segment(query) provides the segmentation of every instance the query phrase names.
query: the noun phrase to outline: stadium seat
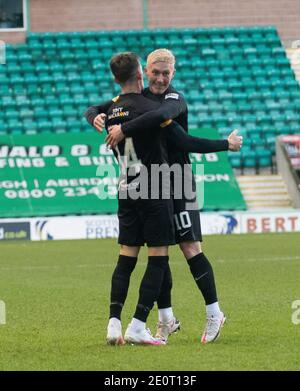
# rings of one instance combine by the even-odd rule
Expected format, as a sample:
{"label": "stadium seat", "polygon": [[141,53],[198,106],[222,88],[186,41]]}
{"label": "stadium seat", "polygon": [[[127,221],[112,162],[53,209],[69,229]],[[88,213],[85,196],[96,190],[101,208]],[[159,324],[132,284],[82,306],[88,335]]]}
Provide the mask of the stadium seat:
{"label": "stadium seat", "polygon": [[256,168],[256,154],[254,150],[250,150],[246,149],[242,151],[243,163],[243,168]]}
{"label": "stadium seat", "polygon": [[229,160],[233,168],[241,168],[242,166],[242,153],[240,152],[228,152],[228,154]]}
{"label": "stadium seat", "polygon": [[260,149],[256,149],[256,153],[257,163],[259,168],[267,167],[271,167],[272,170],[272,153],[270,150],[262,148],[258,148]]}

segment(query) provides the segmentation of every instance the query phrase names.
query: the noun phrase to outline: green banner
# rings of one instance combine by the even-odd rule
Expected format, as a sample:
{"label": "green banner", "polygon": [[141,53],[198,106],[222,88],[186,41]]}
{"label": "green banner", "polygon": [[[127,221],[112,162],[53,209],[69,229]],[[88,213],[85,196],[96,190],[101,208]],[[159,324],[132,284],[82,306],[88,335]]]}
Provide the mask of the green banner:
{"label": "green banner", "polygon": [[[0,217],[19,217],[82,214],[96,214],[117,213],[116,191],[117,178],[119,170],[112,152],[105,147],[104,136],[95,132],[82,134],[70,134],[12,135],[2,136],[0,144]],[[245,209],[245,204],[242,197],[225,153],[218,153],[217,158],[212,155],[206,155],[201,161],[204,165],[204,176],[196,180],[204,180],[205,186],[205,196],[204,209]],[[100,168],[112,169],[111,175],[100,175]],[[105,199],[99,199],[103,186],[110,196]],[[193,165],[200,160],[200,155],[192,155]],[[204,133],[198,131],[199,136],[205,137]]]}
{"label": "green banner", "polygon": [[[204,201],[202,209],[207,211],[222,210],[247,210],[246,205],[233,171],[228,158],[227,152],[217,152],[219,153],[203,154],[205,155],[195,154],[190,154],[193,170],[197,185],[197,189],[199,189],[198,198],[200,208],[202,204],[203,192],[200,185],[198,186],[199,181],[204,181]],[[196,136],[203,138],[215,139],[219,139],[220,137],[217,130],[213,129],[191,129],[190,134]],[[202,163],[203,165],[203,171],[198,176],[196,172],[197,166]]]}

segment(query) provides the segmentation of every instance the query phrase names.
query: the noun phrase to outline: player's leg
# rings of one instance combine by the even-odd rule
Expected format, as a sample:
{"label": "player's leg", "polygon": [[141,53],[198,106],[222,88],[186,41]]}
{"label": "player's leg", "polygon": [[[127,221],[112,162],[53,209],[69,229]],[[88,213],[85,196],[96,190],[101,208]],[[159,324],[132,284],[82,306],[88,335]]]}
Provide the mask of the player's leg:
{"label": "player's leg", "polygon": [[201,244],[202,237],[199,211],[195,210],[184,210],[185,202],[181,200],[175,200],[175,227],[176,241],[179,245],[189,265],[191,273],[205,301],[207,322],[202,338],[202,343],[210,342],[216,339],[219,335],[221,326],[224,324],[225,319],[224,315],[219,306],[213,269],[211,264],[202,251]]}
{"label": "player's leg", "polygon": [[109,322],[107,328],[107,343],[113,345],[120,345],[124,344],[124,340],[122,334],[121,314],[128,292],[130,282],[130,278],[136,264],[139,251],[139,247],[130,247],[121,245],[120,252],[117,264],[112,275],[111,283],[110,306]]}
{"label": "player's leg", "polygon": [[110,306],[109,322],[107,329],[107,342],[110,344],[120,344],[124,343],[122,335],[121,314],[127,295],[129,287],[131,275],[135,267],[140,247],[143,243],[143,239],[141,236],[142,227],[136,213],[132,210],[130,201],[124,200],[120,200],[118,213],[119,217],[119,235],[120,251],[117,264],[112,275],[111,283]]}
{"label": "player's leg", "polygon": [[131,275],[135,267],[140,247],[132,247],[121,245],[120,250],[118,261],[116,266],[112,275],[111,286],[110,314],[110,318],[116,318],[121,320],[121,312],[127,296],[130,280]]}
{"label": "player's leg", "polygon": [[199,210],[185,210],[186,202],[183,200],[174,200],[174,208],[175,212],[174,216],[175,224],[175,231],[176,241],[179,245],[190,267],[190,270],[196,283],[204,298],[206,306],[216,302],[217,302],[217,295],[213,271],[211,265],[207,259],[203,254],[200,241],[202,238]]}
{"label": "player's leg", "polygon": [[174,316],[172,306],[171,300],[172,280],[172,276],[170,267],[168,262],[168,265],[165,271],[160,293],[157,301],[158,313],[158,318],[157,330],[155,336],[156,338],[160,338],[166,341],[170,335],[180,330],[180,321]]}
{"label": "player's leg", "polygon": [[187,261],[190,268],[191,273],[197,285],[203,296],[208,311],[211,305],[215,304],[218,310],[218,303],[216,287],[214,275],[213,270],[211,264],[202,251],[201,247],[200,242],[185,241],[187,242],[178,243]]}
{"label": "player's leg", "polygon": [[180,329],[180,322],[174,315],[172,306],[171,293],[173,283],[172,282],[172,275],[170,267],[168,263],[164,276],[159,296],[157,300],[158,314],[158,318],[157,331],[154,337],[164,339],[166,342],[169,336],[169,335],[174,333]]}
{"label": "player's leg", "polygon": [[153,201],[149,200],[144,206],[144,237],[148,247],[148,263],[140,286],[138,303],[133,318],[126,331],[125,336],[125,340],[132,343],[157,344],[162,344],[165,342],[160,339],[153,338],[146,328],[146,321],[155,301],[158,299],[164,277],[165,272],[168,266],[168,244],[174,244],[174,229],[172,216],[173,212],[173,205],[171,200],[157,200]]}
{"label": "player's leg", "polygon": [[[172,282],[172,275],[170,267],[168,263],[164,276],[159,296],[157,300],[158,314],[158,318],[157,331],[154,337],[164,339],[166,342],[169,336],[169,335],[175,332],[180,329],[180,322],[174,315],[173,311],[171,298]],[[166,222],[162,223],[166,225]]]}
{"label": "player's leg", "polygon": [[148,261],[146,269],[140,285],[138,303],[132,320],[125,333],[125,340],[130,343],[143,344],[160,345],[165,343],[160,339],[154,338],[146,327],[146,322],[149,314],[153,306],[159,295],[164,275],[168,262],[168,249],[167,245],[162,247],[149,247],[148,257]]}
{"label": "player's leg", "polygon": [[197,285],[203,296],[206,307],[206,311],[207,323],[201,339],[202,343],[212,342],[219,336],[221,328],[223,325],[226,319],[219,306],[215,281],[213,269],[211,264],[205,255],[202,251],[200,242],[181,242],[180,247],[186,258],[190,268],[190,270]]}

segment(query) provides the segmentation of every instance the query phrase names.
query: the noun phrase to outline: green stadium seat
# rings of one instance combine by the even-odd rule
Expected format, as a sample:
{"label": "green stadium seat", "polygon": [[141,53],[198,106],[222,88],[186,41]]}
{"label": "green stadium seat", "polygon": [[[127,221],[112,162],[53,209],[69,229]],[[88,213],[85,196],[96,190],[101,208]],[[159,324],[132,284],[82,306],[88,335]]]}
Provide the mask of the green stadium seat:
{"label": "green stadium seat", "polygon": [[76,119],[67,119],[66,123],[67,125],[68,130],[73,133],[77,133],[81,132],[81,121]]}
{"label": "green stadium seat", "polygon": [[255,151],[251,150],[250,150],[244,149],[246,150],[242,150],[243,166],[245,168],[255,168],[256,166],[256,155]]}
{"label": "green stadium seat", "polygon": [[7,134],[7,132],[8,134],[10,130],[7,123],[4,120],[0,119],[0,135],[3,136]]}
{"label": "green stadium seat", "polygon": [[52,118],[51,120],[52,124],[52,128],[55,133],[65,133],[66,131],[67,124],[66,121],[65,121],[60,118]]}
{"label": "green stadium seat", "polygon": [[27,73],[35,72],[35,65],[30,61],[25,61],[23,62],[22,63],[22,73],[28,74]]}
{"label": "green stadium seat", "polygon": [[83,49],[85,48],[85,44],[81,39],[80,37],[71,37],[70,40],[71,48],[74,49]]}
{"label": "green stadium seat", "polygon": [[48,64],[49,70],[51,70],[53,72],[62,72],[64,69],[64,65],[62,63],[55,61],[49,61]]}
{"label": "green stadium seat", "polygon": [[21,134],[23,131],[23,127],[20,122],[19,120],[14,118],[15,119],[9,119],[7,123],[8,124],[8,128],[11,134],[12,133],[17,134]]}
{"label": "green stadium seat", "polygon": [[55,40],[54,39],[50,39],[43,42],[43,50],[46,51],[52,50],[56,50],[57,45],[56,44]]}
{"label": "green stadium seat", "polygon": [[85,49],[75,49],[77,50],[73,50],[74,56],[76,60],[77,61],[85,58],[89,56],[88,55]]}
{"label": "green stadium seat", "polygon": [[300,132],[300,126],[299,121],[295,122],[291,122],[289,125],[291,135],[292,134],[299,134]]}
{"label": "green stadium seat", "polygon": [[70,60],[74,60],[75,57],[73,52],[72,51],[67,49],[64,49],[60,51],[60,57],[62,61]]}
{"label": "green stadium seat", "polygon": [[54,72],[53,73],[51,79],[52,80],[56,83],[61,82],[61,81],[64,82],[66,78],[64,73],[61,71],[56,71]]}
{"label": "green stadium seat", "polygon": [[272,166],[272,153],[270,150],[262,148],[258,148],[260,149],[256,149],[256,155],[257,163],[259,168]]}
{"label": "green stadium seat", "polygon": [[52,123],[50,119],[44,118],[39,118],[36,120],[37,126],[37,131],[40,132],[52,132],[53,130]]}
{"label": "green stadium seat", "polygon": [[53,119],[62,119],[63,115],[63,110],[59,108],[59,106],[55,107],[53,107],[49,108],[48,113],[49,113],[49,117]]}
{"label": "green stadium seat", "polygon": [[42,99],[41,101],[43,105],[44,103],[48,110],[51,108],[55,108],[59,107],[59,102],[58,98],[54,95],[50,95],[50,94],[45,96],[45,99]]}
{"label": "green stadium seat", "polygon": [[59,93],[58,99],[60,106],[63,107],[68,106],[66,105],[73,106],[71,105],[76,104],[76,100],[75,102],[73,96],[70,95],[66,93],[61,93],[60,95]]}
{"label": "green stadium seat", "polygon": [[11,109],[7,108],[5,112],[5,117],[7,120],[14,119],[18,118],[19,116],[19,111],[14,109]]}
{"label": "green stadium seat", "polygon": [[31,118],[34,116],[34,112],[33,110],[25,109],[24,108],[20,110],[19,113],[20,118],[26,119]]}
{"label": "green stadium seat", "polygon": [[55,85],[55,89],[56,93],[59,93],[57,94],[68,92],[70,90],[69,85],[67,82],[63,82],[64,81],[60,82],[57,82]]}
{"label": "green stadium seat", "polygon": [[78,69],[78,64],[73,62],[74,61],[72,61],[68,62],[70,61],[64,63],[64,71],[67,72],[76,72]]}
{"label": "green stadium seat", "polygon": [[25,133],[28,134],[36,134],[38,132],[37,127],[37,123],[31,119],[25,119],[23,122],[23,128]]}
{"label": "green stadium seat", "polygon": [[5,75],[1,74],[0,75],[0,81],[1,87],[1,91],[3,94],[2,87],[4,86],[8,86],[10,82],[10,78]]}
{"label": "green stadium seat", "polygon": [[[45,83],[49,84],[50,85],[51,81],[52,83],[53,77],[53,76],[48,73],[44,72],[42,72],[38,74],[38,81],[40,84]],[[44,84],[43,88],[46,88]]]}
{"label": "green stadium seat", "polygon": [[57,38],[56,41],[56,45],[58,50],[67,49],[71,47],[70,42],[67,38],[61,37],[62,38]]}
{"label": "green stadium seat", "polygon": [[7,75],[9,76],[17,74],[20,74],[22,71],[21,65],[17,63],[7,63],[6,67],[7,71]]}
{"label": "green stadium seat", "polygon": [[65,105],[63,108],[63,116],[66,118],[72,118],[76,117],[78,113],[76,109],[75,109],[70,105]]}
{"label": "green stadium seat", "polygon": [[229,159],[231,164],[233,168],[241,168],[242,166],[242,153],[240,152],[233,152],[229,151],[228,154]]}
{"label": "green stadium seat", "polygon": [[24,77],[21,76],[17,74],[16,75],[12,75],[10,78],[10,83],[15,86],[18,85],[23,85],[24,81]]}
{"label": "green stadium seat", "polygon": [[35,119],[38,120],[47,119],[49,114],[45,107],[43,106],[37,106],[39,107],[35,107],[34,110],[33,109]]}

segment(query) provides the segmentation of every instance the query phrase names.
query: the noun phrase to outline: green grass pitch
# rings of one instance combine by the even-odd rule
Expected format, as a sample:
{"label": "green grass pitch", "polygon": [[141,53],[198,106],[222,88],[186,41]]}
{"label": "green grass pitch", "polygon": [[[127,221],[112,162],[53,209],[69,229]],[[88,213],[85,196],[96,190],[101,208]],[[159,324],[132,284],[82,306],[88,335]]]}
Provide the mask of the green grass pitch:
{"label": "green grass pitch", "polygon": [[[199,342],[205,322],[205,309],[202,297],[199,293],[178,247],[173,246],[170,250],[170,263],[173,274],[173,306],[175,314],[183,322],[181,331],[171,336],[167,346],[107,346],[105,341],[109,302],[110,279],[117,258],[118,248],[115,240],[95,240],[40,242],[0,242],[0,298],[6,305],[6,324],[0,325],[0,370],[187,370],[191,371],[210,370],[300,370],[299,354],[300,324],[292,323],[292,302],[300,299],[300,234],[283,234],[206,236],[203,246],[206,254],[213,264],[220,302],[227,317],[227,322],[218,341],[204,346]],[[132,277],[129,295],[123,311],[122,321],[124,331],[133,314],[137,298],[139,284],[146,264],[146,252],[144,248]],[[157,320],[156,306],[151,313],[147,324],[154,332]]]}

